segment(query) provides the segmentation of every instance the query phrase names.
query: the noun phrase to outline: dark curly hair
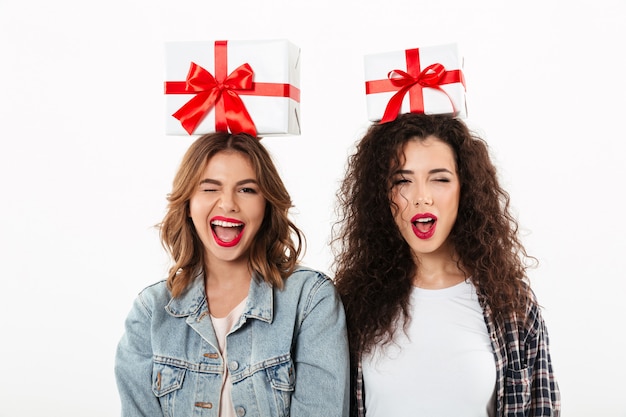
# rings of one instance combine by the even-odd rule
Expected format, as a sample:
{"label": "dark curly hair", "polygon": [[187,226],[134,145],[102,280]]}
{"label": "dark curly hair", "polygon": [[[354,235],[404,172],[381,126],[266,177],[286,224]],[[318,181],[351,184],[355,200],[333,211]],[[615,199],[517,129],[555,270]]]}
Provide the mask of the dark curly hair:
{"label": "dark curly hair", "polygon": [[357,357],[380,344],[385,345],[393,340],[396,323],[409,320],[409,298],[414,277],[418,267],[413,260],[410,247],[403,238],[394,220],[390,193],[391,175],[401,166],[403,145],[410,140],[422,140],[434,135],[452,147],[455,156],[461,188],[458,217],[449,237],[463,270],[467,271],[480,296],[484,298],[497,319],[524,312],[532,298],[526,280],[526,270],[535,259],[528,256],[518,237],[518,223],[509,211],[510,196],[499,184],[496,170],[491,160],[486,142],[469,131],[465,123],[448,115],[401,114],[392,122],[372,125],[357,146],[356,151],[349,159],[345,177],[338,192],[338,220],[333,229],[333,241],[335,281],[346,310],[351,351]]}

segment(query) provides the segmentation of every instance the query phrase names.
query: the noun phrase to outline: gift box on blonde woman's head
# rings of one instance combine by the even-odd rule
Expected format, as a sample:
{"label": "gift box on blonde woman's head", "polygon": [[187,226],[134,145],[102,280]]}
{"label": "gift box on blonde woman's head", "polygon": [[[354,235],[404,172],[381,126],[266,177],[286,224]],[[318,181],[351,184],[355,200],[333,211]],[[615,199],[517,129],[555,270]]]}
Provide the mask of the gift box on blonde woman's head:
{"label": "gift box on blonde woman's head", "polygon": [[462,72],[463,62],[456,43],[365,55],[364,59],[367,112],[369,120],[386,122],[395,119],[398,113],[451,114],[460,118],[467,118],[465,80]]}
{"label": "gift box on blonde woman's head", "polygon": [[300,135],[300,49],[288,40],[275,40],[165,42],[165,75],[166,135],[198,135],[219,131],[244,132],[259,136]]}

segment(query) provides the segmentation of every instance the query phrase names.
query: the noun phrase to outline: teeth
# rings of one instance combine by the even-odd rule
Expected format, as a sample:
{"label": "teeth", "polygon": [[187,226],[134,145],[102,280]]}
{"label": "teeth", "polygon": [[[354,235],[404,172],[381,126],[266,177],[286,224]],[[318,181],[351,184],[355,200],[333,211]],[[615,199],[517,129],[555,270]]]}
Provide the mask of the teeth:
{"label": "teeth", "polygon": [[212,225],[223,227],[239,227],[243,225],[243,223],[233,223],[225,221],[217,220],[211,222]]}
{"label": "teeth", "polygon": [[434,221],[432,220],[434,219],[427,217],[429,218],[420,218],[415,221],[421,223],[426,223]]}

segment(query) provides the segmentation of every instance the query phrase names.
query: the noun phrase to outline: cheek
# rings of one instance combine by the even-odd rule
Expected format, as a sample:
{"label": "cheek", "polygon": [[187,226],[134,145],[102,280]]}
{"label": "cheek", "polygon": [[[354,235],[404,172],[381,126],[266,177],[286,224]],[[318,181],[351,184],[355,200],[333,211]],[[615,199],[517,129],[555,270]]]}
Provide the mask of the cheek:
{"label": "cheek", "polygon": [[451,197],[446,202],[447,212],[447,216],[450,220],[450,222],[452,225],[455,223],[458,216],[459,204],[459,200],[453,197]]}
{"label": "cheek", "polygon": [[198,204],[196,199],[192,198],[189,202],[188,209],[188,216],[192,218],[194,218],[196,215],[197,217],[198,209]]}
{"label": "cheek", "polygon": [[209,199],[196,196],[190,199],[189,204],[188,215],[194,222],[203,220],[202,218],[206,217],[211,209],[212,203]]}
{"label": "cheek", "polygon": [[269,213],[266,208],[265,200],[263,203],[256,202],[253,204],[247,205],[244,209],[242,206],[242,211],[246,213],[247,223],[248,221],[248,227],[254,227],[257,231],[261,226],[265,218]]}
{"label": "cheek", "polygon": [[265,199],[255,203],[252,207],[252,211],[254,212],[257,217],[261,217],[262,218],[265,216],[267,208],[267,203]]}

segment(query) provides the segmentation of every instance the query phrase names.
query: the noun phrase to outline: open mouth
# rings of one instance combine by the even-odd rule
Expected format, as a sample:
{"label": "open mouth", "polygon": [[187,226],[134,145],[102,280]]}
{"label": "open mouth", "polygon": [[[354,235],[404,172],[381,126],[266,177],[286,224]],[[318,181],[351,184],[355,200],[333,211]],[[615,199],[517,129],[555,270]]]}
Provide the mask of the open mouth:
{"label": "open mouth", "polygon": [[218,245],[226,247],[230,247],[236,245],[242,237],[242,232],[244,228],[244,223],[226,220],[216,219],[211,221],[211,227],[213,235]]}
{"label": "open mouth", "polygon": [[413,230],[416,236],[421,239],[427,239],[433,236],[435,229],[435,225],[437,220],[436,216],[428,214],[423,214],[413,217],[412,222]]}

